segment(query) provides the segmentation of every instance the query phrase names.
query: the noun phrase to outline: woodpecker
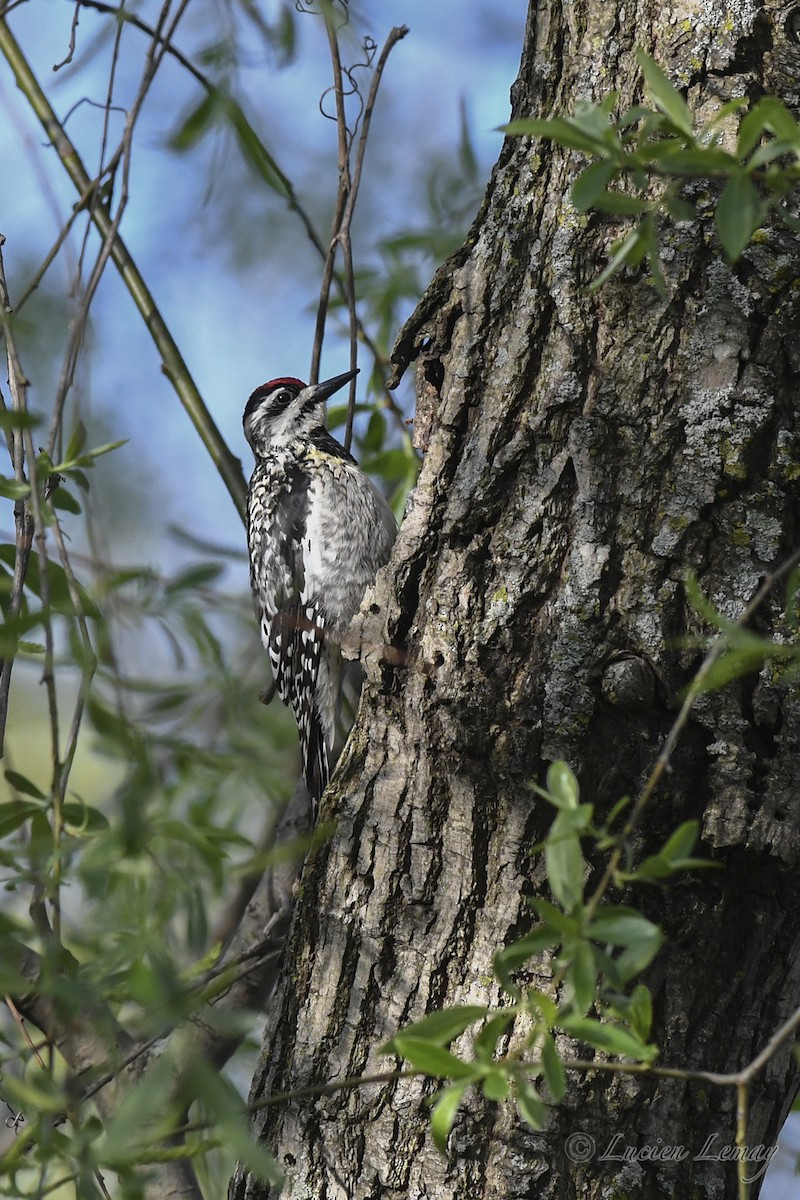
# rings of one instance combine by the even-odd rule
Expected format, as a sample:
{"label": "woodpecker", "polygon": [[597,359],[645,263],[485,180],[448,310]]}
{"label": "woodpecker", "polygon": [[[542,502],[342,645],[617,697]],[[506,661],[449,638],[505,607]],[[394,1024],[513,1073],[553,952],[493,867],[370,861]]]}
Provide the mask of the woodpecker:
{"label": "woodpecker", "polygon": [[277,692],[294,713],[299,733],[303,775],[315,811],[330,774],[340,687],[341,659],[339,644],[379,568],[389,560],[397,525],[389,505],[373,483],[361,471],[355,460],[323,425],[325,401],[358,373],[351,371],[312,386],[294,377],[280,377],[261,385],[250,396],[243,415],[244,434],[256,458],[247,496],[247,522],[251,586],[263,643],[269,655]]}

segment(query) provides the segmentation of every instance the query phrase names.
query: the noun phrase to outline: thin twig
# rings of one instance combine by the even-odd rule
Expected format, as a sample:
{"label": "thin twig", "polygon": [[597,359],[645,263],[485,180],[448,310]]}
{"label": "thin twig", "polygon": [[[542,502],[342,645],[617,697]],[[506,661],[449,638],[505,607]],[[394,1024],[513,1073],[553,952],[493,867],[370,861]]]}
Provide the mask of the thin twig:
{"label": "thin twig", "polygon": [[[356,368],[358,325],[356,309],[351,234],[352,220],[361,180],[370,125],[384,68],[389,55],[394,46],[408,34],[408,26],[396,26],[390,31],[373,72],[371,84],[363,114],[361,129],[347,201],[341,224],[339,238],[342,247],[345,266],[344,279],[350,326],[350,369]],[[350,396],[344,442],[345,449],[349,450],[352,440],[356,389],[355,378],[350,385]]]}
{"label": "thin twig", "polygon": [[333,76],[333,87],[335,99],[338,154],[338,185],[330,240],[324,264],[317,311],[309,377],[311,383],[318,383],[320,362],[325,332],[331,285],[340,233],[350,187],[348,130],[344,96],[343,77],[336,29],[333,22],[332,10],[326,9],[323,14],[329,46]]}
{"label": "thin twig", "polygon": [[[22,609],[23,591],[32,551],[34,527],[30,504],[27,497],[17,498],[14,505],[15,527],[15,559],[6,622],[7,628],[11,630]],[[27,386],[17,350],[10,318],[12,311],[6,282],[2,251],[5,238],[0,233],[0,319],[5,343],[8,374],[14,410],[20,412],[25,410],[25,390]],[[0,760],[4,754],[5,732],[7,723],[11,680],[15,657],[10,648],[0,667]],[[21,429],[12,428],[6,431],[15,481],[26,485],[24,444]]]}

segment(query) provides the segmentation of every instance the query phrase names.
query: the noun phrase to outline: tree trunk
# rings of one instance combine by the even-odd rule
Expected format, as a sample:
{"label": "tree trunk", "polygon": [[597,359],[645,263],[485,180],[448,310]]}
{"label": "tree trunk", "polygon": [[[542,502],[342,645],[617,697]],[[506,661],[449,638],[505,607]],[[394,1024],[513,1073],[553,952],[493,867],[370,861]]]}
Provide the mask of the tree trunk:
{"label": "tree trunk", "polygon": [[[642,269],[586,294],[623,226],[606,217],[577,215],[568,199],[576,158],[545,143],[507,139],[467,245],[441,269],[397,345],[398,366],[417,359],[417,437],[426,450],[420,480],[372,608],[379,639],[398,649],[403,665],[372,664],[357,724],[322,812],[337,819],[335,838],[306,864],[284,976],[271,1005],[264,1055],[250,1098],[392,1067],[376,1050],[400,1026],[445,1003],[497,1003],[491,954],[531,924],[526,898],[546,887],[543,863],[532,851],[553,814],[528,788],[556,757],[568,760],[601,819],[621,796],[636,794],[674,719],[676,699],[697,668],[702,624],[685,595],[687,571],[724,616],[737,618],[764,578],[796,545],[798,513],[799,241],[777,228],[761,233],[735,269],[725,265],[707,219],[662,231],[667,300],[659,299]],[[654,1034],[663,1064],[728,1072],[745,1065],[800,1002],[798,696],[773,665],[699,701],[635,842],[636,856],[654,851],[685,819],[702,820],[703,852],[724,869],[692,873],[628,897],[662,925],[669,939],[647,976],[655,1004]],[[431,1145],[425,1099],[435,1087],[410,1079],[281,1105],[258,1112],[255,1123],[287,1176],[286,1196],[336,1200],[736,1195],[734,1166],[696,1154],[713,1135],[712,1154],[734,1143],[736,1092],[674,1080],[576,1073],[543,1132],[532,1132],[508,1105],[466,1100],[444,1159]],[[548,0],[531,6],[519,81],[513,89],[514,116],[548,115],[616,88],[624,106],[638,99],[637,44],[654,55],[704,119],[729,97],[786,91],[800,73],[790,18],[775,5],[706,6],[700,12],[601,0],[581,6]],[[784,1045],[752,1090],[747,1145],[773,1145],[797,1084],[797,1066]],[[601,1154],[657,1145],[684,1147],[680,1161],[633,1163]],[[760,606],[755,627],[778,638],[790,637],[778,594]],[[587,1162],[570,1162],[568,1136],[581,1130],[595,1140]],[[233,1200],[270,1194],[242,1171],[230,1185]]]}

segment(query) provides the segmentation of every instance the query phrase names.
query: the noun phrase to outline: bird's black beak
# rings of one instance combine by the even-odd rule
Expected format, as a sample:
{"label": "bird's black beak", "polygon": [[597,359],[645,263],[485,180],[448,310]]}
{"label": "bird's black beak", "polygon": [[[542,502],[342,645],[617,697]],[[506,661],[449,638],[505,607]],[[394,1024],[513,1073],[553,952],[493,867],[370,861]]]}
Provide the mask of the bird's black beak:
{"label": "bird's black beak", "polygon": [[314,385],[309,385],[305,390],[309,399],[316,404],[325,401],[358,374],[359,370],[355,369]]}

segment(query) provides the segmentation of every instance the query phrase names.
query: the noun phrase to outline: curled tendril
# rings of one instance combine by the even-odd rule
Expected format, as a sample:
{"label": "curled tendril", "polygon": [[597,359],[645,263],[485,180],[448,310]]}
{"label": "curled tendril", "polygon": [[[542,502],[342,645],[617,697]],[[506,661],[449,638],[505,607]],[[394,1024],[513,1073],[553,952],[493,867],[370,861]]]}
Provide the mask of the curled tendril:
{"label": "curled tendril", "polygon": [[16,1133],[21,1125],[25,1122],[25,1116],[21,1111],[16,1112],[8,1102],[4,1100],[5,1105],[10,1114],[4,1120],[4,1124],[7,1129],[12,1130]]}
{"label": "curled tendril", "polygon": [[[296,11],[300,14],[322,15],[322,7],[315,7],[317,0],[294,0],[294,6]],[[349,0],[336,0],[341,7],[345,25],[349,22],[350,17],[349,10]]]}
{"label": "curled tendril", "polygon": [[[353,121],[352,126],[348,123],[347,132],[348,143],[352,144],[357,134],[364,111],[364,98],[354,72],[361,70],[368,70],[372,68],[378,45],[371,36],[365,35],[362,40],[363,59],[341,69],[343,74],[349,86],[342,92],[345,99],[354,96],[358,96],[358,110]],[[325,99],[336,91],[332,85],[322,93],[319,100],[319,110],[326,119],[336,121],[336,112],[330,113],[325,110]],[[297,0],[301,4],[304,0]]]}

